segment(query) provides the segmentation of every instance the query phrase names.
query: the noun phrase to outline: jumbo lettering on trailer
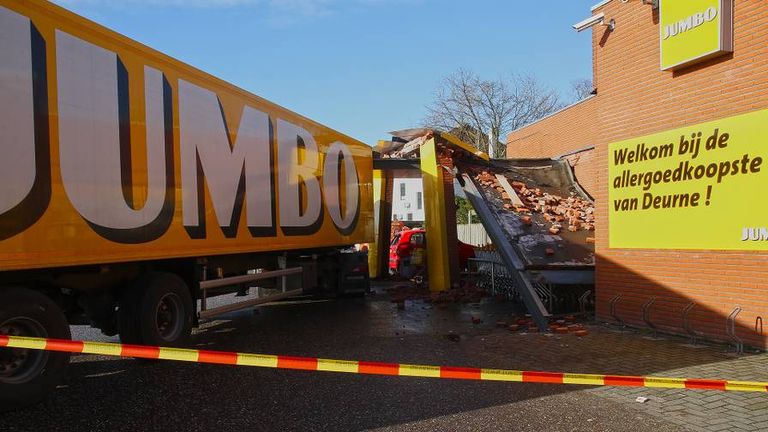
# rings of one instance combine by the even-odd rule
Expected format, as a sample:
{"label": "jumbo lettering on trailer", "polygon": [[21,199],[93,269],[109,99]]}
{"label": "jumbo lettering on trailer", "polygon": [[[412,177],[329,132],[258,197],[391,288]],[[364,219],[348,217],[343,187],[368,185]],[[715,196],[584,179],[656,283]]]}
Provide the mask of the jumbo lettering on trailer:
{"label": "jumbo lettering on trailer", "polygon": [[[369,289],[367,257],[349,247],[373,240],[372,150],[369,146],[222,81],[77,16],[45,0],[0,0],[0,279],[0,333],[69,339],[69,324],[87,324],[128,343],[184,346],[198,320],[299,295],[362,294]],[[62,378],[69,356],[61,353],[40,354],[22,350],[24,355],[0,355],[0,412],[39,401]],[[247,295],[210,308],[208,298],[235,293]]]}
{"label": "jumbo lettering on trailer", "polygon": [[[20,268],[29,254],[52,264],[67,264],[66,256],[50,257],[50,250],[66,250],[69,241],[30,251],[30,238],[48,235],[53,218],[67,238],[91,245],[98,262],[115,252],[114,244],[156,245],[193,255],[203,239],[219,248],[249,250],[275,246],[272,242],[253,242],[254,239],[278,238],[286,249],[300,247],[305,240],[333,245],[338,237],[349,237],[344,243],[359,243],[370,236],[372,228],[371,207],[363,204],[371,197],[371,148],[232,87],[163,56],[144,58],[149,50],[130,41],[106,44],[67,19],[53,23],[29,18],[41,5],[31,2],[27,14],[0,8],[3,36],[0,48],[6,73],[0,98],[3,127],[2,145],[6,155],[0,163],[0,235],[5,251],[13,250],[23,255],[20,260],[0,253],[0,268]],[[124,248],[134,258],[137,252]]]}

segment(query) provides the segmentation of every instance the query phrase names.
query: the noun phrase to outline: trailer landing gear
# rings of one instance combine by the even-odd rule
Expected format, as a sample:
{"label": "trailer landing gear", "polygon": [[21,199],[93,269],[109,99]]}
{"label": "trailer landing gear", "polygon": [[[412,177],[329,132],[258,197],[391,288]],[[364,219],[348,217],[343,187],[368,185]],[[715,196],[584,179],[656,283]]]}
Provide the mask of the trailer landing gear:
{"label": "trailer landing gear", "polygon": [[[63,379],[71,354],[23,349],[0,349],[0,412],[17,409],[39,402]],[[18,336],[25,336],[45,338],[70,339],[71,335],[69,325],[60,307],[44,294],[24,288],[8,288],[0,290],[0,334]]]}

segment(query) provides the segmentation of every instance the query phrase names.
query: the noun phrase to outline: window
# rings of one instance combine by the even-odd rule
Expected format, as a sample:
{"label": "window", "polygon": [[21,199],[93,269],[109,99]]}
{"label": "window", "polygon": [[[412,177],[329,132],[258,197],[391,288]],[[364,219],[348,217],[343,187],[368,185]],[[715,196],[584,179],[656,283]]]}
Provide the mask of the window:
{"label": "window", "polygon": [[400,198],[401,200],[405,198],[406,194],[406,184],[403,182],[401,182],[400,185]]}
{"label": "window", "polygon": [[423,208],[422,205],[422,192],[417,192],[417,209],[420,210]]}
{"label": "window", "polygon": [[408,213],[407,216],[407,221],[412,221],[413,219],[413,215],[412,213]]}

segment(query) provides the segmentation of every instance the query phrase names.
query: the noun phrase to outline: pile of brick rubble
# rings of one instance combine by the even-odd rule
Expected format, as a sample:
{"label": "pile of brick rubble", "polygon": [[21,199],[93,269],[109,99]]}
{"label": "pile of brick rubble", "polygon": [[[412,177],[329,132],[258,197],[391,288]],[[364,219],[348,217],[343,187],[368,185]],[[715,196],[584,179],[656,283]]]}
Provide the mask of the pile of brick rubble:
{"label": "pile of brick rubble", "polygon": [[574,196],[565,198],[545,192],[538,188],[529,188],[525,183],[511,180],[510,184],[519,201],[510,196],[493,173],[488,171],[483,171],[475,176],[476,181],[484,187],[495,189],[501,196],[506,210],[519,213],[521,221],[528,226],[532,224],[531,214],[540,213],[545,221],[550,224],[549,232],[554,235],[558,234],[564,229],[575,233],[580,230],[591,231],[595,230],[594,204],[587,200]]}

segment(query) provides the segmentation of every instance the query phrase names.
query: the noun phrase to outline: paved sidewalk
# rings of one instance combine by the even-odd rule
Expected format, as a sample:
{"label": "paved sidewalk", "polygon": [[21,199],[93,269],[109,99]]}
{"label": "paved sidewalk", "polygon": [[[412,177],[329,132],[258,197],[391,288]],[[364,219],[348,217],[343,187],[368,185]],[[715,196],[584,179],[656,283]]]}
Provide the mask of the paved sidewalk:
{"label": "paved sidewalk", "polygon": [[[520,305],[485,298],[481,303],[460,306],[437,305],[441,309],[458,310],[464,316],[455,323],[464,349],[473,351],[476,361],[472,366],[493,367],[510,369],[581,373],[650,376],[768,382],[768,353],[748,353],[738,357],[725,345],[704,344],[689,346],[687,338],[661,335],[652,339],[644,331],[621,328],[603,323],[585,323],[590,335],[582,338],[572,335],[514,332],[496,326],[497,321],[513,322]],[[724,392],[719,391],[615,387],[584,387],[567,385],[563,387],[582,395],[586,403],[588,394],[607,400],[604,409],[615,403],[690,431],[768,431],[768,393]],[[418,318],[420,309],[433,307],[417,300],[410,302],[399,319]],[[636,402],[637,397],[648,398],[645,402]],[[482,323],[473,325],[471,321],[480,319]]]}
{"label": "paved sidewalk", "polygon": [[[739,430],[768,430],[768,394],[640,388],[620,388],[532,383],[472,381],[260,369],[172,362],[139,362],[131,359],[87,355],[74,357],[66,378],[44,403],[18,412],[0,413],[0,431],[54,430],[59,431],[122,431],[151,430],[218,431],[223,430],[278,431],[510,431],[657,432]],[[768,354],[731,357],[722,346],[691,348],[683,346],[685,339],[648,340],[638,333],[620,333],[599,324],[588,324],[589,336],[520,333],[496,326],[497,320],[510,321],[520,310],[516,304],[488,299],[476,304],[436,304],[407,300],[400,308],[378,283],[376,296],[355,299],[290,301],[229,315],[208,323],[195,332],[193,348],[400,363],[604,374],[645,375],[768,381]],[[88,340],[116,340],[80,326],[73,328],[76,338]],[[644,404],[634,401],[639,396],[650,398]]]}
{"label": "paved sidewalk", "polygon": [[[768,431],[768,393],[719,392],[692,390],[641,388],[602,388],[590,390],[595,394],[617,401],[631,403],[638,396],[648,397],[648,401],[642,404],[635,403],[636,408],[645,412],[694,431]],[[647,341],[633,334],[632,339],[639,339],[629,351],[638,356],[635,365],[658,376],[768,381],[768,354],[746,355],[739,357],[724,353],[724,347],[693,348],[681,346],[679,340]],[[611,335],[601,335],[594,339],[610,339]],[[680,366],[692,361],[700,363],[687,366]],[[645,349],[653,350],[653,354],[644,353]]]}
{"label": "paved sidewalk", "polygon": [[[754,381],[768,381],[768,354],[746,354],[740,357],[728,352],[726,346],[708,345],[695,347],[687,346],[685,339],[671,336],[653,339],[645,337],[639,332],[629,330],[619,331],[602,324],[587,325],[590,335],[584,338],[578,338],[572,335],[554,335],[513,333],[500,329],[482,337],[484,343],[490,346],[507,344],[518,347],[506,367],[510,368],[603,374],[646,375],[686,378],[719,379]],[[750,393],[648,388],[597,387],[580,390],[630,407],[644,413],[693,431],[768,431],[768,393]],[[636,402],[637,397],[649,398],[645,403]]]}

